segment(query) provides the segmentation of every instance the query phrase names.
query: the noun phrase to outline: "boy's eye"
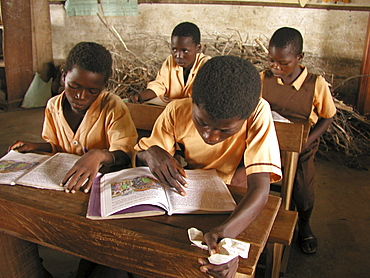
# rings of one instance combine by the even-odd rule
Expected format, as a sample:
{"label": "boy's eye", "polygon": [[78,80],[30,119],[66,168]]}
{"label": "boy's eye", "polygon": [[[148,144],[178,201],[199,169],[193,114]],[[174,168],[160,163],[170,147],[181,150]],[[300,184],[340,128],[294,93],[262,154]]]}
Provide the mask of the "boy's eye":
{"label": "boy's eye", "polygon": [[93,94],[94,95],[99,93],[101,91],[99,90],[93,90],[95,91],[91,90],[88,90],[90,94]]}
{"label": "boy's eye", "polygon": [[183,51],[185,54],[189,52],[188,50],[185,50]]}
{"label": "boy's eye", "polygon": [[77,86],[71,85],[73,84],[68,84],[68,87],[72,89],[79,89],[79,87]]}
{"label": "boy's eye", "polygon": [[284,66],[289,64],[289,62],[279,62],[281,63],[279,64]]}

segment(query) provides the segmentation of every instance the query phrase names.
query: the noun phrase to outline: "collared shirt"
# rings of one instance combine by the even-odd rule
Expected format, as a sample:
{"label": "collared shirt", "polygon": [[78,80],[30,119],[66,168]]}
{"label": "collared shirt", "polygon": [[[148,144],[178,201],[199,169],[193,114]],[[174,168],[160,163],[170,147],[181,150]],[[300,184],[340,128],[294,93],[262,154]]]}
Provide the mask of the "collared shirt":
{"label": "collared shirt", "polygon": [[108,92],[101,92],[98,97],[87,110],[85,115],[75,134],[70,127],[64,116],[63,109],[63,101],[67,101],[63,93],[52,98],[48,102],[45,111],[45,116],[42,134],[44,140],[51,144],[54,152],[65,152],[80,155],[82,155],[89,150],[94,149],[107,149],[110,151],[121,150],[127,153],[131,157],[137,138],[136,128],[127,107],[119,96]]}
{"label": "collared shirt", "polygon": [[[311,112],[308,120],[312,123],[317,123],[319,117],[324,118],[332,118],[336,112],[336,108],[329,88],[329,84],[326,81],[323,76],[317,76],[315,85],[314,92],[312,107]],[[297,78],[291,85],[293,87],[297,90],[301,88],[308,74],[307,67],[301,66],[303,70]],[[264,81],[265,73],[264,71],[260,73],[262,83],[262,87]],[[277,84],[284,85],[281,78],[276,78]]]}
{"label": "collared shirt", "polygon": [[168,102],[168,100],[184,98],[190,97],[192,93],[192,89],[194,80],[196,75],[205,62],[209,60],[212,57],[200,53],[196,54],[196,59],[190,71],[186,84],[184,84],[183,67],[177,65],[172,55],[169,55],[162,65],[161,69],[158,71],[157,76],[155,80],[148,83],[147,89],[153,90],[157,96],[161,98],[163,101]]}
{"label": "collared shirt", "polygon": [[216,169],[219,175],[227,184],[230,183],[235,171],[243,157],[247,175],[254,173],[258,173],[265,172],[270,173],[270,178],[271,182],[275,182],[281,179],[280,153],[277,139],[269,105],[264,99],[260,100],[255,110],[252,114],[245,122],[240,131],[235,134],[224,141],[214,145],[209,145],[205,143],[199,134],[192,120],[192,100],[189,98],[171,101],[157,120],[153,128],[152,135],[148,138],[142,138],[135,147],[136,151],[146,150],[151,146],[157,145],[173,155],[176,150],[176,143],[181,143],[184,147],[185,159],[191,169]]}

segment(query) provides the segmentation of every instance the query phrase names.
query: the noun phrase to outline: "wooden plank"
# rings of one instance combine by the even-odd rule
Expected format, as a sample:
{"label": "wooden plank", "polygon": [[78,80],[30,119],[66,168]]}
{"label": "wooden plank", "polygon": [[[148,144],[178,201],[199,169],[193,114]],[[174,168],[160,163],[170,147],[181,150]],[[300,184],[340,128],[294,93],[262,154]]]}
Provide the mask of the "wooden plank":
{"label": "wooden plank", "polygon": [[137,129],[148,130],[152,130],[154,124],[158,116],[161,114],[165,107],[153,105],[146,105],[140,104],[126,103],[127,106],[130,112],[132,118]]}
{"label": "wooden plank", "polygon": [[275,126],[278,140],[279,144],[280,150],[292,152],[298,152],[298,154],[301,150],[303,139],[304,133],[304,125],[301,123],[293,123],[275,122]]}
{"label": "wooden plank", "polygon": [[273,226],[271,230],[268,241],[270,242],[277,243],[285,245],[289,245],[291,244],[295,229],[298,217],[298,213],[294,211],[286,210],[282,208],[281,208],[278,213]]}

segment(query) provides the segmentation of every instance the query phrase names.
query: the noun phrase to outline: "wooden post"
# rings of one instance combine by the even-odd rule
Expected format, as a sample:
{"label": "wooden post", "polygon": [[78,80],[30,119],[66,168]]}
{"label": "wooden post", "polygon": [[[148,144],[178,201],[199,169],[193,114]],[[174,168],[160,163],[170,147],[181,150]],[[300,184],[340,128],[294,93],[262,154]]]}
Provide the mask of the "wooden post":
{"label": "wooden post", "polygon": [[46,80],[47,64],[53,62],[52,49],[50,19],[49,4],[49,0],[32,0],[28,1],[18,0],[2,0],[1,3],[2,21],[3,19],[4,45],[3,53],[4,55],[5,71],[7,87],[6,94],[6,101],[0,103],[0,107],[9,108],[19,107],[36,71],[38,71]]}
{"label": "wooden post", "polygon": [[[370,113],[370,77],[363,77],[362,79],[361,77],[359,96],[358,94],[357,110],[361,113],[365,115]],[[365,43],[364,55],[363,56],[362,75],[369,75],[370,73],[370,15],[369,13],[369,18],[366,38]]]}

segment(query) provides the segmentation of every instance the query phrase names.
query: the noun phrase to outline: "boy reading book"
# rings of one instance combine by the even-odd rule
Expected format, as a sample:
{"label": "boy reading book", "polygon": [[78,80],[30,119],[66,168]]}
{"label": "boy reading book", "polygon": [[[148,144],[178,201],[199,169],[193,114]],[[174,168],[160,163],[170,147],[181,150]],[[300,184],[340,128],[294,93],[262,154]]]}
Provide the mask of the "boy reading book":
{"label": "boy reading book", "polygon": [[206,61],[211,58],[201,53],[201,46],[200,42],[201,36],[199,28],[193,23],[188,22],[184,22],[177,25],[173,30],[171,37],[171,50],[172,54],[167,57],[157,75],[156,79],[148,83],[147,89],[138,94],[132,95],[129,99],[130,102],[137,103],[141,103],[158,97],[157,104],[165,105],[173,99],[179,99],[191,96],[193,84],[196,74]]}
{"label": "boy reading book", "polygon": [[[264,99],[260,98],[260,77],[253,65],[244,59],[232,56],[221,56],[210,59],[199,71],[195,80],[192,97],[179,100],[175,100],[168,104],[155,123],[151,136],[147,138],[142,138],[134,148],[138,152],[136,157],[137,165],[147,165],[151,171],[161,182],[173,187],[182,195],[186,195],[185,173],[183,168],[174,157],[177,143],[184,149],[184,156],[188,169],[215,169],[226,184],[237,184],[248,187],[248,192],[227,220],[223,223],[219,223],[204,235],[204,241],[208,246],[210,254],[218,252],[217,243],[220,239],[227,237],[234,238],[240,234],[259,214],[266,203],[269,193],[270,183],[281,179],[280,155],[277,139],[269,105]],[[215,277],[234,277],[238,264],[237,258],[224,265],[212,265],[206,260],[200,259],[200,270]]]}
{"label": "boy reading book", "polygon": [[286,117],[293,117],[302,118],[308,120],[311,125],[311,127],[307,141],[303,145],[302,150],[299,156],[297,170],[293,190],[293,198],[294,202],[297,207],[298,215],[299,241],[302,251],[307,254],[312,254],[317,252],[317,240],[312,231],[310,225],[310,220],[313,209],[315,197],[314,192],[314,178],[315,174],[314,163],[314,156],[318,149],[320,136],[330,125],[336,112],[336,108],[327,83],[323,77],[308,72],[307,68],[300,64],[304,55],[302,51],[303,47],[303,40],[299,31],[293,28],[284,27],[277,30],[270,39],[269,46],[269,64],[270,70],[261,73],[262,81],[262,96],[271,104],[271,109]]}
{"label": "boy reading book", "polygon": [[93,180],[102,165],[118,168],[130,166],[132,150],[137,138],[137,132],[127,108],[119,96],[103,91],[105,85],[111,73],[112,61],[110,52],[99,44],[91,42],[81,42],[71,49],[62,72],[62,80],[65,90],[60,94],[50,99],[45,110],[45,115],[42,136],[46,143],[36,143],[17,140],[8,149],[23,152],[31,152],[38,151],[51,153],[62,152],[80,155],[81,157],[71,168],[60,183],[66,187],[65,191],[73,193],[83,187],[86,193],[90,190]]}
{"label": "boy reading book", "polygon": [[[53,153],[64,152],[81,155],[80,159],[75,163],[60,182],[66,187],[65,191],[73,193],[83,187],[87,194],[97,173],[102,165],[120,168],[130,166],[132,150],[137,138],[137,133],[127,107],[119,97],[111,93],[103,91],[105,85],[111,73],[112,61],[110,52],[99,44],[91,42],[81,42],[72,48],[67,58],[62,75],[62,81],[65,88],[64,92],[50,99],[45,110],[45,116],[42,137],[47,142],[39,143],[17,141],[8,148],[12,150],[16,150],[20,152],[30,152],[37,151]],[[33,244],[29,247],[27,242],[10,237],[8,241],[2,240],[0,246],[2,252],[13,252],[12,257],[19,260],[19,267],[16,271],[14,276],[41,277],[49,277],[47,271],[42,267],[37,250],[37,245]],[[34,269],[26,269],[30,265],[35,265]]]}

